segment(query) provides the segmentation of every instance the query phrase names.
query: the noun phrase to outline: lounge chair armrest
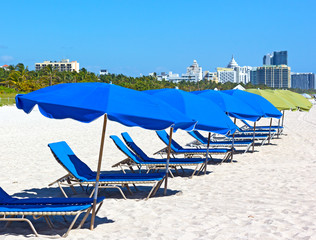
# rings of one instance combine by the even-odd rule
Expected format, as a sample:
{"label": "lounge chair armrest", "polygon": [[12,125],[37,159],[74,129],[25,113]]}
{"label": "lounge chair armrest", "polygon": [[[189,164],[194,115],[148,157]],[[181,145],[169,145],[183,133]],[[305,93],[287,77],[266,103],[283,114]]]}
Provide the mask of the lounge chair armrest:
{"label": "lounge chair armrest", "polygon": [[121,165],[133,165],[133,161],[130,160],[130,158],[127,158],[111,166],[114,167],[119,167]]}

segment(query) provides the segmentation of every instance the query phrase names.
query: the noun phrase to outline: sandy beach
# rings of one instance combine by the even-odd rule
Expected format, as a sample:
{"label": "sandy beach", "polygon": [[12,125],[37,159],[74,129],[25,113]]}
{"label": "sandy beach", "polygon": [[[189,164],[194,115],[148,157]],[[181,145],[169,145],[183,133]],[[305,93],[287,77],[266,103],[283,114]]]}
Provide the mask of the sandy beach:
{"label": "sandy beach", "polygon": [[[116,189],[100,193],[106,198],[96,220],[96,228],[92,231],[88,230],[89,223],[85,224],[83,229],[71,231],[68,239],[214,239],[316,239],[316,110],[314,106],[310,112],[285,112],[284,133],[280,139],[274,139],[271,145],[256,147],[255,153],[238,154],[234,156],[235,162],[218,165],[208,165],[208,175],[188,178],[191,171],[187,171],[185,177],[178,176],[169,180],[168,196],[163,196],[163,189],[160,189],[156,196],[144,202],[143,198],[147,195],[150,186],[143,186],[132,196],[125,192],[129,200],[124,200]],[[72,120],[54,120],[46,118],[36,109],[28,115],[13,106],[0,108],[0,186],[7,192],[16,197],[63,197],[57,186],[48,187],[49,183],[66,174],[65,170],[57,163],[47,146],[49,143],[65,140],[77,155],[95,171],[98,157],[102,123],[102,118],[88,124],[82,123]],[[126,130],[141,148],[149,155],[166,146],[158,138],[154,132],[135,127],[131,128],[109,121],[107,129],[102,171],[120,171],[110,166],[126,157],[115,146],[109,136],[113,134],[118,135]],[[0,232],[0,239],[20,239],[24,237],[34,236],[26,223],[14,223],[5,231]],[[39,233],[51,235],[64,233],[69,224],[62,222],[62,218],[55,218],[56,230],[52,231],[43,220],[33,221]],[[194,140],[185,132],[179,131],[174,134],[174,140],[184,145]],[[78,190],[79,194],[74,197],[87,196],[85,192]],[[268,119],[259,122],[259,124],[268,124]]]}

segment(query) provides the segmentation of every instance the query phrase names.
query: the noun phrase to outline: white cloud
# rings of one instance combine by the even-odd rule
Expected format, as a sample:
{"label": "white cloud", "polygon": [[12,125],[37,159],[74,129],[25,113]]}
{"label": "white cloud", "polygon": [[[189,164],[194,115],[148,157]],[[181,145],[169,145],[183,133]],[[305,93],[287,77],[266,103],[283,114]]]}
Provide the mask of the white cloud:
{"label": "white cloud", "polygon": [[5,62],[9,62],[13,60],[14,58],[12,56],[8,56],[4,55],[2,56],[0,56],[0,61]]}

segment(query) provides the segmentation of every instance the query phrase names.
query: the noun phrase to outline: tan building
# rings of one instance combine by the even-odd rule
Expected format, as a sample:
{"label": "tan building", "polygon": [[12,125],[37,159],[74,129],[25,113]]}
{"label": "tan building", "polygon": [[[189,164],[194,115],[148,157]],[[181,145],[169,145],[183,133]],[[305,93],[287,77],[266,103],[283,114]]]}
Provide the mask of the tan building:
{"label": "tan building", "polygon": [[79,63],[76,61],[71,61],[70,63],[69,59],[63,59],[60,61],[45,61],[42,63],[35,63],[35,70],[38,71],[44,68],[49,65],[50,65],[55,69],[61,72],[66,71],[74,71],[79,72]]}
{"label": "tan building", "polygon": [[214,72],[204,71],[203,75],[204,75],[203,79],[208,81],[212,81],[216,83],[218,83],[217,72]]}

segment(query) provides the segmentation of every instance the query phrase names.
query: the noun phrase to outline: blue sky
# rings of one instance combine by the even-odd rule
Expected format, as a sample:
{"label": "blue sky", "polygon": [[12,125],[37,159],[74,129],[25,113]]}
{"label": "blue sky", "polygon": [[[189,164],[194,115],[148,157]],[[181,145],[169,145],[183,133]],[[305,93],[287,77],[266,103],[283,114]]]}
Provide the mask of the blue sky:
{"label": "blue sky", "polygon": [[233,54],[238,64],[242,66],[261,66],[263,54],[279,50],[288,50],[289,60],[289,65],[294,72],[316,72],[316,49],[315,45],[316,33],[315,29],[316,21],[315,13],[316,7],[316,0],[268,0],[264,1],[248,0],[220,0],[216,1],[204,0],[168,0],[125,0],[100,0],[96,1],[70,0],[65,1],[58,0],[50,1],[36,0],[24,1],[11,0],[1,2],[0,27],[0,65],[23,63],[33,70],[35,62],[41,62],[45,60],[58,60],[66,58],[80,62],[80,68],[84,67],[91,71],[98,73],[100,68],[107,69],[112,73],[121,73],[133,76],[137,76],[141,73],[146,75],[150,72],[172,71],[182,74],[195,58],[204,70],[214,71],[216,67],[225,67]]}

